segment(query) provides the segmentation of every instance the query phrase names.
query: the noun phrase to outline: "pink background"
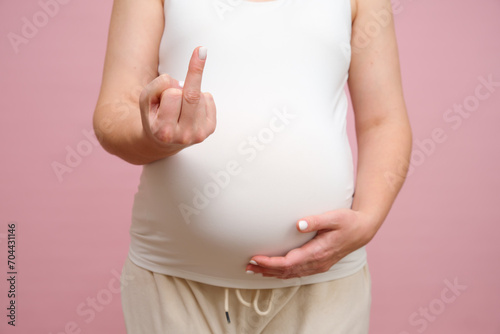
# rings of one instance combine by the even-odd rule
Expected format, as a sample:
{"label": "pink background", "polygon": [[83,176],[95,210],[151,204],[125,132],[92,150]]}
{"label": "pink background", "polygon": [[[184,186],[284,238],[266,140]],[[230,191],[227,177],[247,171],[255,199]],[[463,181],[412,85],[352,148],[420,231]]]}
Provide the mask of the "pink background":
{"label": "pink background", "polygon": [[[20,35],[24,16],[31,21],[42,10],[37,0],[0,2],[0,108],[1,112],[0,219],[0,328],[2,333],[73,333],[72,326],[79,327],[81,333],[125,333],[115,275],[120,272],[128,249],[131,205],[141,169],[113,157],[87,139],[83,132],[92,130],[91,119],[99,89],[112,1],[68,1],[16,51],[7,39],[10,32]],[[382,229],[368,247],[373,286],[373,304],[370,334],[455,333],[500,334],[500,219],[499,202],[500,140],[497,134],[500,121],[500,86],[478,105],[469,117],[461,119],[460,126],[442,118],[454,104],[473,103],[480,76],[500,82],[500,2],[496,0],[460,1],[401,0],[393,2],[406,100],[416,141],[427,146],[414,146],[413,170]],[[6,244],[7,222],[17,222],[17,271],[17,327],[6,326]],[[65,164],[67,149],[81,151],[86,155],[72,162],[74,167],[59,180],[51,167],[54,162]],[[441,292],[455,280],[464,288],[455,294]],[[431,143],[432,131],[441,131],[447,140]],[[96,300],[98,311],[88,305],[92,298]],[[427,319],[421,312],[428,308]]]}

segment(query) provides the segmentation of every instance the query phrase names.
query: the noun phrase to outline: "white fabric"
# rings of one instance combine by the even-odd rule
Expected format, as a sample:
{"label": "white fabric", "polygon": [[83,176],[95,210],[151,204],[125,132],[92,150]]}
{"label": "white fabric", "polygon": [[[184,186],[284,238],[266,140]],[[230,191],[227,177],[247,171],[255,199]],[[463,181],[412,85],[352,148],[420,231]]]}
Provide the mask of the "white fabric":
{"label": "white fabric", "polygon": [[184,278],[208,284],[233,288],[272,288],[323,282],[347,276],[359,271],[366,264],[366,252],[364,247],[348,255],[326,273],[286,280],[245,274],[245,267],[253,255],[283,255],[311,239],[315,235],[297,232],[296,223],[302,217],[351,206],[354,188],[352,156],[346,132],[347,97],[344,90],[350,62],[351,13],[350,0],[277,0],[266,2],[198,0],[165,0],[165,31],[161,42],[159,71],[184,81],[192,51],[198,46],[207,46],[208,52],[201,90],[213,94],[217,109],[217,126],[215,132],[204,141],[167,158],[144,166],[134,203],[129,256],[134,263],[151,271]]}

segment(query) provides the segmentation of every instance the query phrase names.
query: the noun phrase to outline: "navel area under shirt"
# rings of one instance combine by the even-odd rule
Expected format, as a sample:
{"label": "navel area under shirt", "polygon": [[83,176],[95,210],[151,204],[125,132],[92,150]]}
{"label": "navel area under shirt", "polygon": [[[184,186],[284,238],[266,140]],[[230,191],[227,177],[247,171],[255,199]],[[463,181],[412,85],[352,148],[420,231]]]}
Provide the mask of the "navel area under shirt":
{"label": "navel area under shirt", "polygon": [[335,209],[351,207],[354,185],[353,161],[346,131],[347,96],[344,90],[350,65],[351,9],[349,0],[275,0],[267,2],[253,2],[245,0],[164,0],[165,27],[160,47],[159,74],[167,73],[180,81],[184,80],[192,52],[198,46],[207,46],[208,52],[201,89],[213,95],[217,112],[217,124],[215,132],[202,142],[189,147],[172,156],[144,166],[133,207],[129,256],[135,264],[151,271],[230,288],[266,289],[322,282],[347,276],[361,269],[367,261],[364,246],[348,255],[324,273],[286,280],[246,274],[245,267],[253,255],[282,256],[313,238],[315,233],[298,233],[295,223],[304,216],[319,214]]}

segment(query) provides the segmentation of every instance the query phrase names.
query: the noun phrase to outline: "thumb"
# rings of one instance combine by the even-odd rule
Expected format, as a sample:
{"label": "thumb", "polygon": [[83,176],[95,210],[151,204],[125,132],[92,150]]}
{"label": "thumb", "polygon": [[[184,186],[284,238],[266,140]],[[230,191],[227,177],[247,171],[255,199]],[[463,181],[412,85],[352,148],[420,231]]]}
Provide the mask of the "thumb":
{"label": "thumb", "polygon": [[325,213],[318,215],[314,215],[305,217],[299,220],[296,225],[299,232],[306,233],[323,230],[328,230],[337,229],[339,222],[342,216],[342,211],[329,211]]}
{"label": "thumb", "polygon": [[141,93],[140,98],[140,105],[141,109],[145,110],[149,110],[150,106],[160,103],[162,93],[169,88],[174,87],[179,88],[179,82],[168,74],[161,74],[145,86]]}

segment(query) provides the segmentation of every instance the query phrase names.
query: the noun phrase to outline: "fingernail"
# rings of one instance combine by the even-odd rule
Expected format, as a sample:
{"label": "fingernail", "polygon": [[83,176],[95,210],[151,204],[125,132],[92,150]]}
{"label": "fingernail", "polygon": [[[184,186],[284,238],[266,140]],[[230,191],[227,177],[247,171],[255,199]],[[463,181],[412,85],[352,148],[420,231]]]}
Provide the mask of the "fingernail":
{"label": "fingernail", "polygon": [[204,60],[206,59],[207,53],[207,47],[203,47],[205,46],[199,48],[199,59]]}
{"label": "fingernail", "polygon": [[248,274],[254,274],[254,271],[248,270],[245,272]]}
{"label": "fingernail", "polygon": [[182,89],[184,85],[184,81],[179,81],[179,84]]}
{"label": "fingernail", "polygon": [[254,260],[250,260],[249,263],[253,265],[258,265],[258,263]]}
{"label": "fingernail", "polygon": [[305,220],[301,220],[300,222],[299,220],[299,229],[302,231],[304,231],[306,228],[307,230],[308,224]]}

